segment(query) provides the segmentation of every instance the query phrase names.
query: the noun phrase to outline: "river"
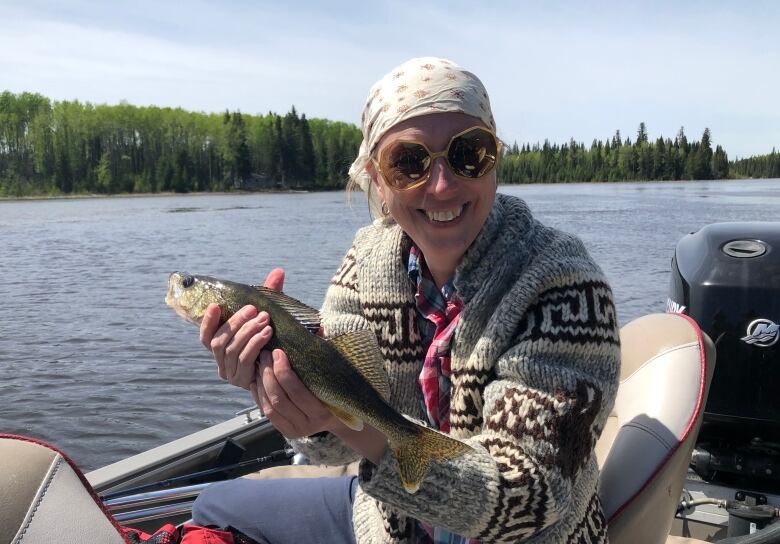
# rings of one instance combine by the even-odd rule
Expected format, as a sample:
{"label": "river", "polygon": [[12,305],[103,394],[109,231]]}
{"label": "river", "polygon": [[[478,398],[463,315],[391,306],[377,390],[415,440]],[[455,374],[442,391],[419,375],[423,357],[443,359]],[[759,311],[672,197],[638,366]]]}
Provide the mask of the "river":
{"label": "river", "polygon": [[[210,355],[199,345],[197,328],[179,319],[163,302],[168,272],[180,269],[247,282],[260,283],[271,268],[281,266],[287,270],[286,292],[313,306],[320,306],[329,280],[358,227],[368,222],[366,201],[358,194],[349,207],[343,192],[299,194],[196,195],[17,201],[0,202],[0,430],[46,439],[66,452],[85,470],[91,470],[231,417],[235,411],[252,404],[248,393],[220,382]],[[523,197],[542,222],[578,234],[612,282],[621,324],[646,313],[663,311],[669,279],[669,264],[676,242],[684,235],[709,223],[723,221],[780,221],[780,179],[732,181],[501,186],[499,191]]]}

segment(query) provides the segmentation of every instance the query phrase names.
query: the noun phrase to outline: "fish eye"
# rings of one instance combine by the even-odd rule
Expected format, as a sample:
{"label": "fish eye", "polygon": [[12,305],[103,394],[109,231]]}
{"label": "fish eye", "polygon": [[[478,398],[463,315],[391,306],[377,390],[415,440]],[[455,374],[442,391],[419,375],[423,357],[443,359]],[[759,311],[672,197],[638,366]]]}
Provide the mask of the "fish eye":
{"label": "fish eye", "polygon": [[189,275],[182,277],[182,285],[184,288],[188,288],[192,286],[194,282],[194,280],[193,276]]}

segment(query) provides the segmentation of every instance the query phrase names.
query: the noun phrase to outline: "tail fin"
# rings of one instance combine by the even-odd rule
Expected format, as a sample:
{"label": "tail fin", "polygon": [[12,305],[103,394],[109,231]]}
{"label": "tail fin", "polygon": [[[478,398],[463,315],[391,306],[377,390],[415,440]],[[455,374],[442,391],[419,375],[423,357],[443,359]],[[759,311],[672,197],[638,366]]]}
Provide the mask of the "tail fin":
{"label": "tail fin", "polygon": [[418,432],[412,435],[406,440],[396,445],[391,445],[399,465],[401,482],[407,492],[412,493],[416,492],[428,471],[432,460],[444,460],[454,458],[473,450],[469,445],[434,430],[420,426]]}

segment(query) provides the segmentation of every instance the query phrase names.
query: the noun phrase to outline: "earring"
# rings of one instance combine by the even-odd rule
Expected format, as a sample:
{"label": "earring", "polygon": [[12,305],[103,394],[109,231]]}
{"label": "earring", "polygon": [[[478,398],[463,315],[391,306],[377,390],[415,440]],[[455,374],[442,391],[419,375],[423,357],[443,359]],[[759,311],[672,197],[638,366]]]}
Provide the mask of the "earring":
{"label": "earring", "polygon": [[386,202],[383,201],[381,205],[381,212],[384,216],[388,216],[390,213],[389,209],[386,203]]}

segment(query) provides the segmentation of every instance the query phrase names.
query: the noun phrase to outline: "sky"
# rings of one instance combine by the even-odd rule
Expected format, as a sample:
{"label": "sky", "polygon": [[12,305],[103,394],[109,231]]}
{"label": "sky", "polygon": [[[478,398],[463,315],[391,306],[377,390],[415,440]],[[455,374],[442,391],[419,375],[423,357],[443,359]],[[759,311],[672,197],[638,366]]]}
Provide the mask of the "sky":
{"label": "sky", "polygon": [[167,106],[207,112],[286,113],[293,105],[308,116],[357,123],[369,88],[386,73],[409,58],[428,55],[448,58],[478,75],[488,89],[500,136],[506,142],[526,143],[607,140],[618,130],[634,139],[640,122],[645,121],[650,138],[673,138],[682,126],[689,139],[699,139],[705,127],[710,128],[714,144],[722,145],[731,159],[780,150],[780,1],[665,1],[566,2],[377,0],[320,2],[247,0],[179,1],[0,0],[0,91],[39,93],[56,100]]}

